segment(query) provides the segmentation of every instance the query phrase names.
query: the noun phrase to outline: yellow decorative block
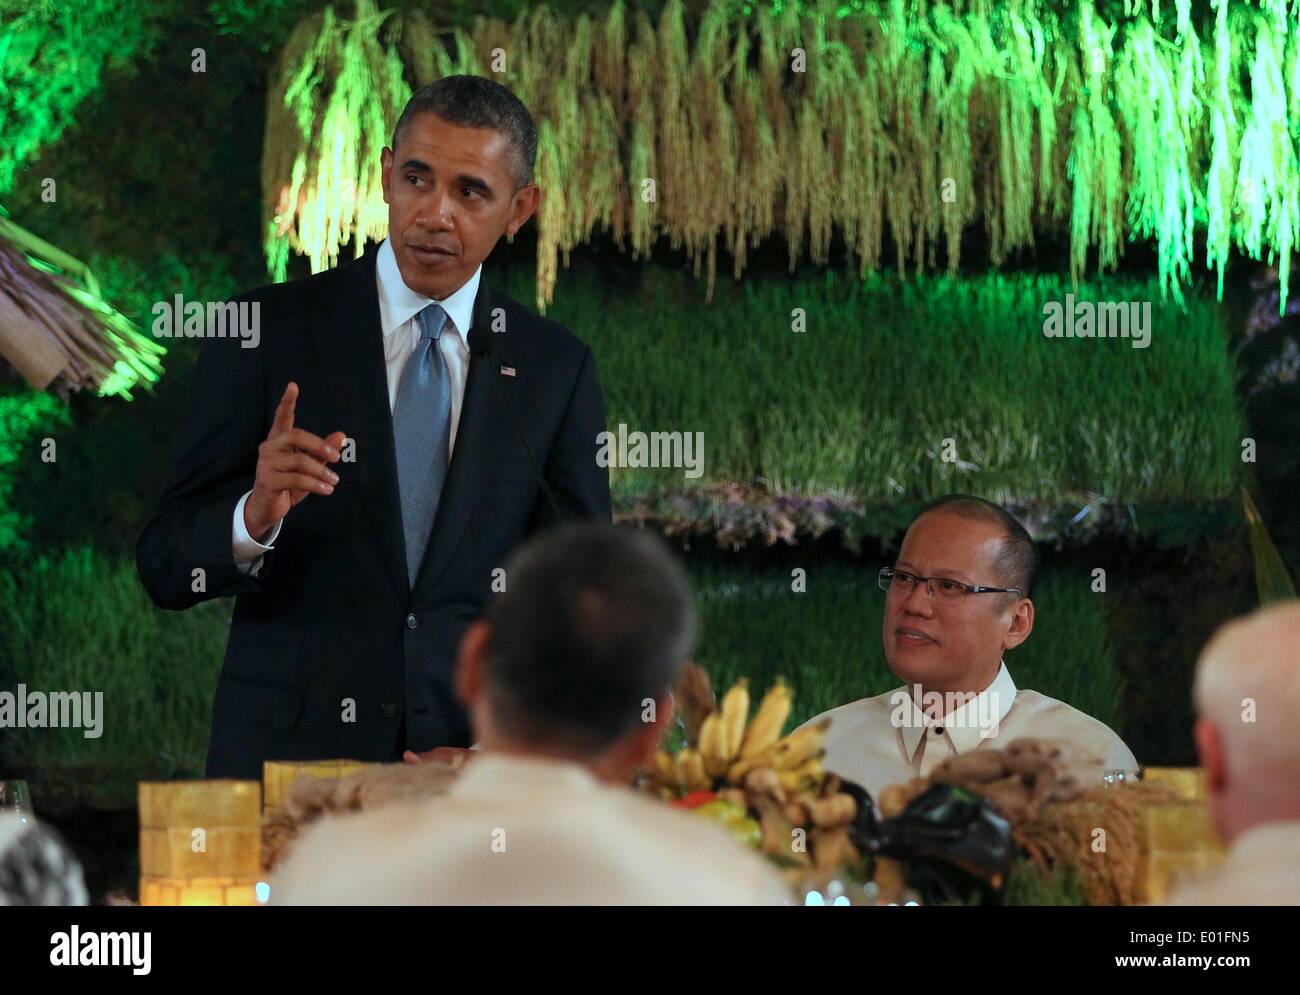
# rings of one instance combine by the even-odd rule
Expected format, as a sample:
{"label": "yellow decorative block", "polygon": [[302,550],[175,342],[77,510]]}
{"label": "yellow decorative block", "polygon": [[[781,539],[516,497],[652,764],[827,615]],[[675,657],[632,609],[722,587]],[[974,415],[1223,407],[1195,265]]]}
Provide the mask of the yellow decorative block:
{"label": "yellow decorative block", "polygon": [[165,783],[141,782],[138,787],[140,823],[140,904],[151,906],[256,904],[256,885],[261,873],[261,785],[256,781],[224,780],[198,780]]}
{"label": "yellow decorative block", "polygon": [[260,825],[261,787],[257,781],[227,780],[216,779],[172,782],[140,782],[137,788],[141,828],[252,827]]}
{"label": "yellow decorative block", "polygon": [[173,827],[168,829],[143,828],[140,832],[140,871],[143,876],[166,878],[241,877],[256,875],[260,868],[261,828],[225,827]]}
{"label": "yellow decorative block", "polygon": [[1146,806],[1142,812],[1144,838],[1139,879],[1145,891],[1142,899],[1147,902],[1162,902],[1181,877],[1210,868],[1223,858],[1224,845],[1212,826],[1208,811],[1203,802],[1182,801]]}
{"label": "yellow decorative block", "polygon": [[141,877],[140,882],[139,901],[142,906],[175,906],[179,904],[179,885],[156,879]]}
{"label": "yellow decorative block", "polygon": [[255,906],[260,904],[256,897],[257,880],[253,878],[239,879],[224,877],[212,877],[191,879],[150,877],[140,878],[140,905],[145,906]]}
{"label": "yellow decorative block", "polygon": [[228,886],[225,890],[225,906],[231,906],[249,907],[260,905],[256,896],[256,882]]}
{"label": "yellow decorative block", "polygon": [[330,778],[336,779],[378,764],[352,760],[341,759],[316,761],[264,761],[263,780],[266,811],[280,808],[285,802],[293,785],[299,777]]}
{"label": "yellow decorative block", "polygon": [[1146,781],[1166,784],[1176,791],[1181,800],[1191,802],[1203,802],[1206,798],[1204,771],[1198,767],[1184,768],[1162,767],[1147,767],[1142,770],[1142,779]]}
{"label": "yellow decorative block", "polygon": [[1220,857],[1208,851],[1182,853],[1160,853],[1151,855],[1146,861],[1144,871],[1147,902],[1161,902],[1178,886],[1182,879],[1213,867]]}
{"label": "yellow decorative block", "polygon": [[1203,802],[1178,802],[1147,806],[1144,810],[1144,816],[1148,847],[1151,852],[1181,853],[1205,851],[1222,854],[1225,848],[1212,824],[1208,810]]}

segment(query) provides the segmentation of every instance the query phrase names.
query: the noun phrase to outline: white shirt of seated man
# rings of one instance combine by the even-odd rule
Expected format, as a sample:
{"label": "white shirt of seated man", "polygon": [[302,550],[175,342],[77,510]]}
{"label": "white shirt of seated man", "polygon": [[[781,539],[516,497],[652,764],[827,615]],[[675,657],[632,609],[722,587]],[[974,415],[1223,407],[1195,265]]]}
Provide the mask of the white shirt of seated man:
{"label": "white shirt of seated man", "polygon": [[468,759],[447,793],[418,803],[398,803],[367,811],[322,817],[307,830],[271,880],[271,902],[280,905],[792,905],[792,892],[769,859],[736,840],[724,826],[632,790],[634,771],[645,766],[674,715],[668,690],[657,700],[653,720],[639,723],[612,743],[593,752],[573,744],[529,742],[498,721],[484,670],[487,622],[472,622],[461,644],[456,680],[458,696],[465,702],[483,751]]}
{"label": "white shirt of seated man", "polygon": [[888,785],[928,776],[942,760],[986,746],[997,748],[1023,736],[1065,741],[1101,783],[1105,770],[1137,770],[1137,762],[1129,748],[1105,724],[1060,701],[1034,691],[1016,688],[1002,654],[1022,644],[1033,630],[1034,604],[1022,589],[1028,585],[1014,553],[1031,553],[992,509],[962,505],[942,505],[919,516],[906,533],[892,577],[883,577],[885,604],[882,638],[885,658],[892,672],[905,683],[902,688],[833,708],[809,721],[832,720],[825,741],[825,768],[858,783],[875,796]]}

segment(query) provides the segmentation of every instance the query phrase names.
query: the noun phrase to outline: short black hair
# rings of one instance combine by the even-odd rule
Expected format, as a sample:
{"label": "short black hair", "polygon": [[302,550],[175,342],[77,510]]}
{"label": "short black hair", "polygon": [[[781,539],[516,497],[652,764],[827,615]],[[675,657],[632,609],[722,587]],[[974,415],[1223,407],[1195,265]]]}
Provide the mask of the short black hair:
{"label": "short black hair", "polygon": [[1040,566],[1039,554],[1029,533],[1017,519],[998,504],[975,496],[963,494],[950,494],[935,499],[922,508],[913,522],[930,512],[942,509],[967,518],[985,521],[1000,526],[1004,535],[1002,548],[997,558],[998,568],[1002,575],[1000,586],[1016,587],[1023,592],[1025,597],[1032,597]]}
{"label": "short black hair", "polygon": [[408,101],[394,128],[391,147],[396,150],[403,134],[413,118],[422,113],[433,113],[449,123],[460,127],[493,129],[502,132],[509,138],[514,154],[512,173],[516,184],[516,191],[532,182],[537,149],[537,127],[527,108],[508,88],[488,78],[463,74],[444,77],[421,88]]}
{"label": "short black hair", "polygon": [[490,627],[484,665],[495,721],[514,738],[533,744],[563,745],[582,753],[597,753],[641,723],[646,699],[659,699],[671,690],[693,648],[696,625],[695,609],[686,572],[662,539],[650,533],[623,526],[585,523],[557,526],[528,541],[506,566],[506,589],[490,603],[484,615]]}

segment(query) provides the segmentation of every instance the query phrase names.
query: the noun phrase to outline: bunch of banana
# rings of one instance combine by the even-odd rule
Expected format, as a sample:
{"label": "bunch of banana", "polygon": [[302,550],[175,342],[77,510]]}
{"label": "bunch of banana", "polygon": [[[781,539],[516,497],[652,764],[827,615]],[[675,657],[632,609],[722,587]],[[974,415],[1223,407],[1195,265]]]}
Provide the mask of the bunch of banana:
{"label": "bunch of banana", "polygon": [[815,787],[823,778],[822,743],[829,721],[802,728],[782,738],[781,734],[792,708],[792,690],[779,678],[763,697],[752,721],[747,721],[751,702],[746,679],[737,681],[724,696],[718,709],[707,715],[701,723],[696,743],[671,756],[663,750],[656,751],[651,774],[659,787],[680,793],[711,789],[720,779],[740,788],[751,771],[771,767],[785,790],[792,794]]}
{"label": "bunch of banana", "polygon": [[724,775],[730,763],[740,754],[746,731],[750,702],[747,680],[742,680],[736,682],[723,698],[719,709],[706,717],[701,725],[698,740],[698,748],[704,762],[706,772],[714,779]]}
{"label": "bunch of banana", "polygon": [[819,782],[823,774],[821,759],[824,754],[823,741],[829,723],[828,719],[814,725],[802,727],[786,736],[765,745],[755,747],[755,752],[748,756],[743,755],[727,768],[727,778],[732,784],[741,785],[750,771],[770,766],[777,773],[787,790],[795,791]]}
{"label": "bunch of banana", "polygon": [[673,798],[682,793],[709,790],[714,780],[706,773],[700,752],[695,748],[686,747],[673,756],[662,749],[655,751],[650,772],[651,778],[664,798]]}
{"label": "bunch of banana", "polygon": [[792,692],[779,677],[764,697],[754,718],[746,730],[739,746],[739,758],[743,760],[758,756],[778,741],[790,713],[792,705]]}
{"label": "bunch of banana", "polygon": [[698,750],[687,747],[679,751],[674,759],[675,782],[687,792],[707,790],[712,787],[712,779],[707,775],[701,754]]}

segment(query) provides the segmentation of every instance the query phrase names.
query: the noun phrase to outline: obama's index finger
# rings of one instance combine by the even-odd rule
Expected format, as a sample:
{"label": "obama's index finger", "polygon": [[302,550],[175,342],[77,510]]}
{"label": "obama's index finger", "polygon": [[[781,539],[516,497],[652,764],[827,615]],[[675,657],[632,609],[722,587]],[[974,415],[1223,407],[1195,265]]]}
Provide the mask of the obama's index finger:
{"label": "obama's index finger", "polygon": [[290,380],[276,410],[271,430],[271,435],[278,435],[293,429],[295,408],[298,395],[298,387],[296,383]]}

